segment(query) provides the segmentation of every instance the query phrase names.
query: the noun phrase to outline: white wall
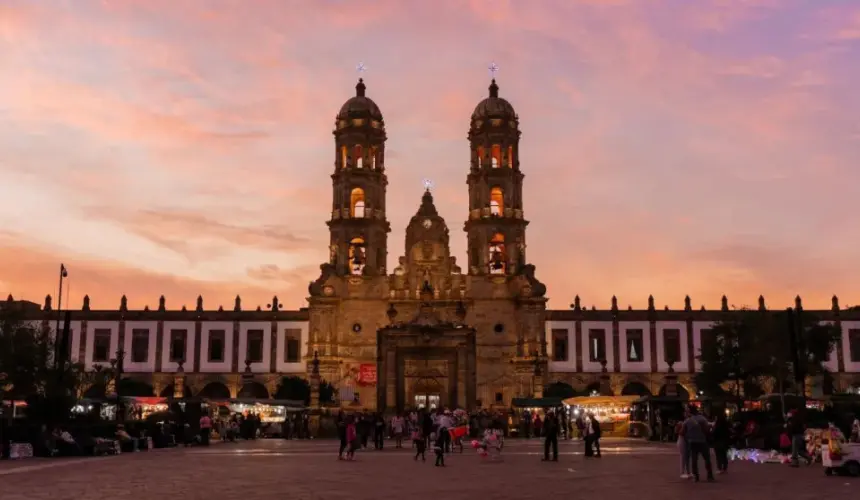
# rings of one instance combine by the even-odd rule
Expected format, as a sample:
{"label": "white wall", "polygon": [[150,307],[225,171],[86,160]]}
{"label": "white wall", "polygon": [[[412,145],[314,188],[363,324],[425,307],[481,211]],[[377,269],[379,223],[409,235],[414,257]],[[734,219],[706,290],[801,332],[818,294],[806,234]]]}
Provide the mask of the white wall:
{"label": "white wall", "polygon": [[[548,365],[550,371],[559,372],[576,372],[576,348],[575,335],[576,321],[545,321],[545,332],[547,348],[549,359]],[[554,361],[552,329],[563,329],[567,330],[567,361]]]}
{"label": "white wall", "polygon": [[[233,321],[210,321],[201,323],[200,372],[219,373],[228,373],[232,372],[233,341]],[[224,362],[209,362],[209,332],[212,330],[223,330],[225,333]],[[244,369],[244,366],[239,366],[240,371]]]}
{"label": "white wall", "polygon": [[266,373],[270,372],[271,349],[271,335],[272,323],[267,321],[260,321],[258,322],[242,322],[239,326],[239,341],[238,345],[239,353],[238,359],[239,363],[239,371],[244,372],[246,365],[247,343],[249,330],[262,330],[263,334],[263,344],[262,361],[249,365],[253,373]]}
{"label": "white wall", "polygon": [[[137,373],[150,373],[155,371],[155,366],[157,342],[157,333],[158,321],[125,321],[125,333],[123,349],[125,353],[123,368],[124,372]],[[133,362],[132,351],[133,329],[148,330],[148,340],[149,346],[146,361],[137,363]]]}
{"label": "white wall", "polygon": [[667,330],[675,329],[680,331],[680,347],[679,360],[672,366],[675,372],[688,372],[688,358],[687,323],[684,321],[672,321],[660,322],[656,322],[657,352],[657,358],[658,362],[657,371],[663,373],[668,372],[668,365],[666,364],[664,348],[664,331]]}
{"label": "white wall", "polygon": [[845,368],[845,372],[850,373],[856,373],[860,372],[860,362],[851,362],[851,354],[849,338],[849,331],[855,329],[860,329],[860,321],[841,321],[842,333],[842,343]]}
{"label": "white wall", "polygon": [[589,331],[593,329],[600,329],[604,330],[606,358],[607,363],[606,367],[609,372],[613,372],[614,362],[614,354],[612,344],[612,331],[613,321],[583,321],[581,324],[582,337],[580,346],[582,354],[583,372],[602,372],[602,367],[600,363],[590,361]]}
{"label": "white wall", "polygon": [[[111,332],[111,337],[110,346],[108,354],[108,359],[112,359],[116,357],[116,353],[118,345],[119,321],[87,321],[87,338],[86,353],[84,361],[85,370],[91,370],[93,367],[93,360],[95,332],[98,329],[109,329]],[[109,362],[98,362],[106,368],[110,367]]]}
{"label": "white wall", "polygon": [[[306,357],[308,341],[309,323],[306,321],[283,321],[277,323],[276,346],[276,368],[279,373],[305,373],[307,370],[306,365],[307,361]],[[292,330],[297,329],[301,330],[300,359],[299,363],[287,363],[284,358],[286,346],[286,330]]]}
{"label": "white wall", "polygon": [[703,322],[693,322],[693,349],[695,358],[694,367],[697,372],[701,371],[701,361],[697,358],[701,355],[702,341],[702,330],[708,330],[713,328],[716,323],[711,321],[707,321]]}
{"label": "white wall", "polygon": [[196,327],[196,322],[192,321],[165,321],[163,325],[162,352],[162,372],[176,372],[178,369],[178,364],[170,361],[170,350],[171,330],[185,330],[187,333],[185,351],[185,361],[183,365],[183,371],[188,372],[193,371],[194,361],[197,355],[194,350],[195,343]]}
{"label": "white wall", "polygon": [[[650,321],[629,321],[631,322],[619,321],[620,367],[621,372],[629,372],[633,373],[650,372],[651,368],[650,325]],[[641,330],[643,335],[642,352],[640,354],[642,361],[636,362],[628,361],[627,330]]]}

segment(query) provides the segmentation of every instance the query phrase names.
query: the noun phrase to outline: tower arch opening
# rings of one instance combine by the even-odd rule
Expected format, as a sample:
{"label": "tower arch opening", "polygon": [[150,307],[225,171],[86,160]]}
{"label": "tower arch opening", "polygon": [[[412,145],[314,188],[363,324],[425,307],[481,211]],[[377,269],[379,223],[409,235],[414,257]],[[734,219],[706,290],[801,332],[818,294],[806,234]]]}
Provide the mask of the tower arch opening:
{"label": "tower arch opening", "polygon": [[504,234],[497,232],[492,237],[490,241],[488,250],[489,264],[489,274],[502,275],[506,274],[507,266],[507,259],[505,242],[505,238]]}
{"label": "tower arch opening", "polygon": [[363,153],[362,146],[359,144],[354,146],[354,150],[355,166],[359,169],[363,168]]}
{"label": "tower arch opening", "polygon": [[363,189],[359,187],[351,189],[350,200],[350,216],[353,218],[365,218],[365,194]]}
{"label": "tower arch opening", "polygon": [[491,215],[496,216],[502,216],[504,212],[504,193],[501,187],[497,186],[493,186],[490,191],[490,211]]}
{"label": "tower arch opening", "polygon": [[491,149],[491,168],[500,168],[502,164],[501,151],[501,146],[498,144],[494,144]]}
{"label": "tower arch opening", "polygon": [[364,238],[359,236],[352,239],[349,244],[349,264],[350,274],[355,275],[360,275],[363,273],[366,263],[366,244]]}

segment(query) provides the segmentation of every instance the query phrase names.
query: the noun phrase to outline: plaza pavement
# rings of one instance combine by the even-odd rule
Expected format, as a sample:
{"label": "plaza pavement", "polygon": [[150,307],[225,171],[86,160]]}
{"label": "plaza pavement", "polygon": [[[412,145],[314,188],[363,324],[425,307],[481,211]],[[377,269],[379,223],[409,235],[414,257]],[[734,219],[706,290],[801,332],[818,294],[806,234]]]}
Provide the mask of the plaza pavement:
{"label": "plaza pavement", "polygon": [[355,462],[336,461],[337,442],[268,440],[127,454],[116,457],[73,459],[39,459],[0,463],[0,500],[58,500],[88,498],[112,500],[137,499],[217,499],[221,500],[296,499],[352,500],[393,498],[461,500],[545,499],[552,495],[593,500],[710,500],[736,500],[852,498],[860,494],[860,478],[826,477],[820,465],[797,469],[780,465],[731,462],[729,475],[717,476],[717,483],[694,483],[678,478],[678,460],[673,446],[636,441],[604,439],[602,459],[584,459],[579,441],[561,442],[559,462],[541,463],[542,445],[538,440],[508,440],[500,463],[487,462],[469,448],[446,458],[446,469],[433,467],[431,453],[426,463],[414,462],[409,448],[397,451],[389,440],[384,451],[360,451]]}

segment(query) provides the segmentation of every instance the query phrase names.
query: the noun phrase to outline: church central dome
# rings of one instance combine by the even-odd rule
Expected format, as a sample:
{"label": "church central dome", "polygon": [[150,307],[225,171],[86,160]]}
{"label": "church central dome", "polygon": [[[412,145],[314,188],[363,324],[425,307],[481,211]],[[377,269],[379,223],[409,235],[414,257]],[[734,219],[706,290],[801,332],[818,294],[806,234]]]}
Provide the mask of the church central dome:
{"label": "church central dome", "polygon": [[512,105],[505,98],[500,98],[498,94],[499,88],[494,78],[489,88],[489,96],[480,102],[475,108],[471,117],[472,121],[481,120],[485,120],[491,118],[495,118],[518,119],[517,115]]}
{"label": "church central dome", "polygon": [[366,87],[362,79],[359,79],[356,89],[356,95],[345,102],[341,108],[337,116],[338,121],[339,120],[368,118],[382,122],[383,118],[381,111],[376,103],[371,99],[365,95]]}

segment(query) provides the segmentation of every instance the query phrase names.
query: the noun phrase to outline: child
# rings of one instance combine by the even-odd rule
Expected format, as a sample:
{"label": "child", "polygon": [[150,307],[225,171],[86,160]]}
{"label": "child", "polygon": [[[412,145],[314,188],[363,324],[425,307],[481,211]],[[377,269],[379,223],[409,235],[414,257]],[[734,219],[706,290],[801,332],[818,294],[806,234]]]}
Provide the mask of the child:
{"label": "child", "polygon": [[358,445],[358,439],[355,421],[351,415],[347,421],[346,434],[346,438],[348,445],[347,452],[346,456],[347,460],[354,460],[354,454],[356,449]]}
{"label": "child", "polygon": [[412,437],[413,445],[417,450],[415,455],[414,460],[417,461],[419,456],[421,457],[422,461],[426,461],[425,450],[425,441],[424,437],[421,432],[420,428],[416,426],[412,430],[411,439]]}
{"label": "child", "polygon": [[439,466],[444,467],[444,449],[445,443],[442,437],[443,435],[440,433],[435,433],[435,432],[431,434],[431,440],[434,441],[434,449],[436,456],[435,466]]}

